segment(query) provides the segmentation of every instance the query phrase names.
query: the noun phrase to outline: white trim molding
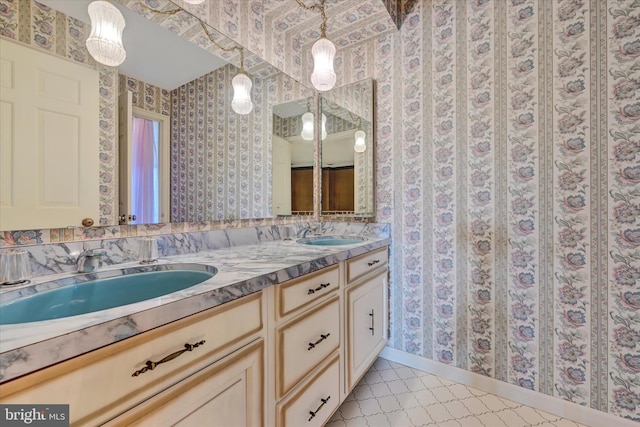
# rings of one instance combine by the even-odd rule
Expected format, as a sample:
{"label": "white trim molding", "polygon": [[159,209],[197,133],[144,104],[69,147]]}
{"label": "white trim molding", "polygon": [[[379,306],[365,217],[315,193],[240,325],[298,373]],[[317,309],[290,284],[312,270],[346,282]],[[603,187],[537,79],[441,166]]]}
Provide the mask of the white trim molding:
{"label": "white trim molding", "polygon": [[640,424],[618,416],[580,405],[538,392],[530,390],[511,384],[419,356],[388,347],[385,347],[379,356],[390,361],[398,363],[472,387],[559,416],[592,427],[606,427],[610,426],[623,427],[638,427]]}

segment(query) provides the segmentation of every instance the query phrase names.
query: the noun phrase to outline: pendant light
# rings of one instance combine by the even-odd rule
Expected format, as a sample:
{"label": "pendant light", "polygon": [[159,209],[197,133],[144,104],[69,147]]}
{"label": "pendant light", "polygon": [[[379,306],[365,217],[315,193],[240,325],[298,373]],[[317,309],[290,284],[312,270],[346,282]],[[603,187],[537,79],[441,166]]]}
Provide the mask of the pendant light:
{"label": "pendant light", "polygon": [[89,36],[86,41],[87,48],[92,57],[98,62],[108,66],[118,66],[126,59],[126,53],[122,41],[122,33],[126,24],[122,13],[113,5],[107,1],[99,0],[89,4],[88,11],[91,22],[91,31]]}
{"label": "pendant light", "polygon": [[302,115],[302,127],[301,136],[303,140],[310,141],[314,139],[314,115],[310,111],[310,106],[308,101],[307,106],[307,112]]}
{"label": "pendant light", "polygon": [[245,115],[250,113],[254,107],[251,98],[251,94],[252,82],[245,72],[244,67],[244,48],[239,46],[235,46],[228,48],[221,46],[211,35],[201,20],[200,24],[203,30],[213,44],[218,48],[226,52],[230,52],[236,50],[240,52],[240,68],[239,72],[232,80],[232,85],[234,92],[231,104],[233,111],[238,114]]}
{"label": "pendant light", "polygon": [[336,82],[336,74],[334,70],[334,59],[336,52],[335,46],[331,41],[326,38],[326,34],[327,18],[325,12],[325,0],[319,0],[319,2],[310,6],[306,6],[301,0],[295,0],[301,7],[306,10],[318,9],[321,13],[322,21],[320,28],[320,39],[314,43],[311,50],[314,62],[314,68],[310,78],[313,85],[318,91],[326,91],[332,89]]}
{"label": "pendant light", "polygon": [[358,153],[363,153],[366,149],[365,139],[366,135],[364,131],[362,129],[358,129],[355,133],[355,140],[354,151]]}
{"label": "pendant light", "polygon": [[253,108],[253,104],[251,98],[252,81],[246,74],[244,71],[244,58],[243,49],[240,47],[241,63],[241,67],[239,72],[232,80],[232,84],[234,91],[233,99],[231,104],[234,111],[238,114],[245,115],[250,113]]}
{"label": "pendant light", "polygon": [[[233,111],[238,114],[245,115],[250,113],[254,107],[251,98],[251,94],[252,82],[245,72],[244,67],[244,49],[240,46],[225,47],[220,45],[211,35],[209,31],[203,22],[199,21],[201,27],[213,45],[225,52],[239,51],[240,55],[240,69],[238,74],[232,79],[233,97],[231,104]],[[157,10],[148,6],[140,0],[138,0],[139,4],[144,8],[160,14],[175,14],[183,11],[182,7],[171,10],[163,11]],[[205,0],[184,0],[192,4],[200,4]]]}

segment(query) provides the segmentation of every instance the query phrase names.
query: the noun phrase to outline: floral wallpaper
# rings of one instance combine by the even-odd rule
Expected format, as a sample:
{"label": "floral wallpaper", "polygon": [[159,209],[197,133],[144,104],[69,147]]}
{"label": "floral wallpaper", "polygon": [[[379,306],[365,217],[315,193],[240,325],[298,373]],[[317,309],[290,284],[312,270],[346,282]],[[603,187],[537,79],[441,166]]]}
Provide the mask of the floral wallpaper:
{"label": "floral wallpaper", "polygon": [[99,142],[100,146],[99,165],[101,179],[100,190],[100,209],[101,215],[96,224],[104,225],[117,223],[117,120],[117,69],[96,63],[86,50],[85,41],[90,32],[90,26],[82,22],[56,11],[33,0],[0,0],[0,35],[96,68],[99,72],[100,90],[99,106],[100,116],[100,131]]}
{"label": "floral wallpaper", "polygon": [[[636,0],[401,0],[396,20],[387,11],[399,2],[372,2],[328,1],[331,19],[328,35],[340,43],[335,63],[339,86],[370,77],[375,78],[376,221],[392,224],[390,346],[415,354],[640,422],[640,101],[640,6]],[[311,68],[309,49],[319,18],[296,9],[289,0],[267,2],[224,0],[219,8],[185,5],[296,79],[309,75]],[[31,10],[23,10],[22,2],[0,0],[0,30],[5,36],[48,47],[41,37],[32,37]],[[305,97],[290,93],[291,81],[263,78],[266,91],[261,106]],[[190,227],[210,227],[210,222],[171,224],[171,232]],[[11,234],[3,240],[20,243],[32,237]],[[347,30],[354,16],[363,31]],[[64,230],[51,230],[51,239],[58,239]],[[128,228],[123,232],[156,232]],[[380,11],[389,18],[376,19]]]}
{"label": "floral wallpaper", "polygon": [[640,4],[631,0],[469,0],[403,1],[400,33],[379,36],[368,46],[353,46],[340,52],[338,71],[344,80],[357,81],[363,73],[376,79],[377,185],[377,221],[393,224],[391,310],[392,347],[640,422],[640,210],[640,55]]}
{"label": "floral wallpaper", "polygon": [[[230,0],[206,1],[199,5],[193,5],[181,0],[174,1],[196,15],[228,37],[246,47],[252,52],[264,59],[273,66],[305,84],[310,85],[308,74],[304,72],[312,63],[310,52],[311,47],[319,37],[321,20],[320,13],[314,10],[308,11],[303,9],[293,0]],[[361,44],[364,40],[397,30],[394,17],[389,10],[397,10],[397,0],[328,0],[326,4],[327,22],[327,34],[339,49]],[[338,86],[341,86],[341,76],[338,76]],[[312,1],[306,0],[302,3],[310,5]],[[358,80],[367,77],[363,74]]]}
{"label": "floral wallpaper", "polygon": [[391,347],[640,422],[640,187],[640,4],[633,0],[468,0],[420,0],[401,2],[399,33],[383,33],[368,42],[353,44],[337,51],[336,68],[340,85],[372,76],[376,81],[376,221],[391,223],[393,236],[390,301]]}
{"label": "floral wallpaper", "polygon": [[[296,116],[283,118],[274,113],[273,122],[273,133],[283,138],[299,136],[302,131],[302,116]],[[329,113],[324,113],[326,117],[325,127],[327,134],[331,134],[348,130],[357,129],[357,124],[345,119]]]}
{"label": "floral wallpaper", "polygon": [[119,93],[126,91],[132,92],[132,105],[143,110],[169,116],[171,112],[171,92],[166,90],[126,75],[119,74]]}
{"label": "floral wallpaper", "polygon": [[282,73],[263,79],[253,77],[252,100],[255,106],[249,115],[239,115],[229,108],[233,96],[232,79],[239,71],[232,65],[227,65],[172,91],[171,98],[171,159],[172,188],[171,193],[171,221],[201,221],[264,218],[271,216],[271,136],[273,132],[273,115],[265,112],[271,112],[275,104],[309,97],[312,93]]}

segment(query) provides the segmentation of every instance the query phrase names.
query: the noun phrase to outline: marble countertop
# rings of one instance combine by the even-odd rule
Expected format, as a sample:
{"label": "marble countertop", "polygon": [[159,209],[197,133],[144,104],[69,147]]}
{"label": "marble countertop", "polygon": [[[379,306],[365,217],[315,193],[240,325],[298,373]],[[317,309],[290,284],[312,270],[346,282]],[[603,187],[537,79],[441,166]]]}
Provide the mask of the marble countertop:
{"label": "marble countertop", "polygon": [[[286,281],[390,244],[389,238],[369,237],[365,242],[339,246],[314,246],[279,240],[160,258],[159,263],[169,263],[184,262],[206,264],[217,268],[219,272],[215,276],[195,286],[163,296],[129,305],[87,314],[52,320],[10,325],[0,325],[0,384],[23,375],[144,332],[160,326],[261,290],[269,286]],[[67,273],[39,277],[31,286],[37,288],[45,282],[73,276]],[[101,269],[108,270],[135,266],[139,263],[125,263]],[[7,291],[0,298],[6,297]]]}

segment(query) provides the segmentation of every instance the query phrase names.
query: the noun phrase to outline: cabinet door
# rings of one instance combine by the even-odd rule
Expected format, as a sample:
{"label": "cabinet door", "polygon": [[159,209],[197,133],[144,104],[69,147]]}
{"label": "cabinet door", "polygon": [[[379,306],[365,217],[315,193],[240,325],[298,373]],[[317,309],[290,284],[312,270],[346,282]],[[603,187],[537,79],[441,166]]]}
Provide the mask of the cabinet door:
{"label": "cabinet door", "polygon": [[386,288],[387,274],[385,268],[384,272],[359,284],[354,285],[346,290],[347,328],[347,392],[351,391],[357,382],[375,360],[387,341],[386,322]]}
{"label": "cabinet door", "polygon": [[107,425],[148,426],[192,426],[196,427],[211,426],[238,427],[260,426],[264,424],[263,405],[264,400],[263,387],[263,340],[261,339],[247,347],[237,351],[160,393],[108,423]]}

